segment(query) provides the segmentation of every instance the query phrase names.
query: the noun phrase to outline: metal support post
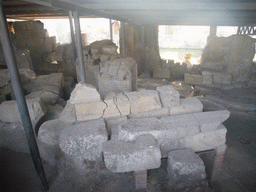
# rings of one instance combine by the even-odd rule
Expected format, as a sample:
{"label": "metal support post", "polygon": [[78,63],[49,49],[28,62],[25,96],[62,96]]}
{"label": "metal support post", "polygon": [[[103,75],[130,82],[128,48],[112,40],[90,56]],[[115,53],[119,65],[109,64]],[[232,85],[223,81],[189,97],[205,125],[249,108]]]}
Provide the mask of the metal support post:
{"label": "metal support post", "polygon": [[125,43],[125,22],[121,22],[122,37],[122,48],[123,58],[127,57],[126,56]]}
{"label": "metal support post", "polygon": [[76,11],[73,12],[74,14],[75,27],[76,37],[76,45],[77,55],[79,63],[80,75],[81,81],[85,83],[86,81],[85,74],[85,70],[83,56],[82,42],[81,33],[79,18],[79,14],[77,8]]}
{"label": "metal support post", "polygon": [[3,1],[1,1],[0,4],[0,36],[4,54],[7,65],[10,75],[13,89],[16,99],[19,111],[28,142],[29,147],[30,151],[36,171],[38,175],[40,178],[42,185],[45,190],[49,190],[48,184],[43,167],[40,155],[36,141],[32,125],[27,106],[25,98],[23,94],[20,78],[12,47],[10,40],[6,19],[3,8]]}
{"label": "metal support post", "polygon": [[145,31],[144,26],[141,26],[141,43],[142,57],[142,68],[141,68],[143,72],[145,69]]}
{"label": "metal support post", "polygon": [[109,19],[110,27],[110,38],[113,43],[113,32],[112,25],[112,21],[113,20]]}
{"label": "metal support post", "polygon": [[69,11],[69,19],[70,25],[71,39],[73,47],[74,55],[75,60],[76,58],[76,53],[75,38],[73,24],[73,22],[72,11]]}

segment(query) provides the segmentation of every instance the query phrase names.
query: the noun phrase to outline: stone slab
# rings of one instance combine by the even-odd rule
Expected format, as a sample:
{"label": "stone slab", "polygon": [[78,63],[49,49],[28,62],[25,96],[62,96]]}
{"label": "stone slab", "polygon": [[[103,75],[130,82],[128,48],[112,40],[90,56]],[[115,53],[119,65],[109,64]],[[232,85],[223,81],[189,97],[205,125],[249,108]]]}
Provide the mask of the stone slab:
{"label": "stone slab", "polygon": [[116,98],[116,94],[113,92],[111,92],[107,94],[104,99],[104,103],[106,103],[107,107],[104,111],[104,113],[103,118],[114,117],[121,116],[121,115],[114,101]]}
{"label": "stone slab", "polygon": [[180,139],[166,139],[162,142],[160,146],[162,158],[164,158],[168,157],[168,153],[171,151],[180,150],[185,148],[184,139],[182,138],[178,138]]}
{"label": "stone slab", "polygon": [[157,87],[156,90],[158,91],[160,95],[160,99],[163,106],[164,107],[174,107],[179,105],[180,97],[179,92],[176,90],[170,85],[164,85],[166,86]]}
{"label": "stone slab", "polygon": [[130,113],[131,108],[130,103],[130,102],[127,96],[122,93],[118,93],[120,94],[116,94],[115,103],[121,115],[122,116],[129,115]]}
{"label": "stone slab", "polygon": [[203,76],[201,75],[186,73],[184,73],[184,80],[186,84],[202,84],[203,80]]}
{"label": "stone slab", "polygon": [[106,141],[107,141],[108,137],[104,121],[103,119],[98,119],[100,120],[96,120],[78,123],[74,125],[67,128],[63,129],[60,135],[59,141],[59,145],[62,151],[69,156],[70,156],[75,159],[81,160],[100,161],[102,160],[102,143]]}
{"label": "stone slab", "polygon": [[75,108],[75,106],[70,103],[70,100],[68,100],[66,105],[62,112],[61,113],[59,117],[59,121],[60,120],[64,122],[73,122],[77,121],[76,113]]}
{"label": "stone slab", "polygon": [[164,116],[168,116],[169,114],[169,110],[171,109],[164,107],[163,108],[149,111],[138,113],[128,115],[128,117],[129,119],[138,118],[156,117],[159,118]]}
{"label": "stone slab", "polygon": [[129,141],[111,140],[103,143],[103,149],[104,161],[107,168],[112,172],[124,172],[137,171],[141,171],[149,169],[154,169],[160,167],[161,163],[161,156],[160,149],[156,141],[152,135],[142,135],[137,137],[135,141]]}
{"label": "stone slab", "polygon": [[203,110],[203,106],[200,100],[194,97],[187,97],[189,98],[182,99],[180,100],[180,104],[179,106],[170,108],[170,115],[175,115],[182,114],[193,113],[202,112]]}
{"label": "stone slab", "polygon": [[115,126],[116,125],[120,124],[127,120],[127,116],[119,116],[117,117],[113,117],[105,118],[106,125],[107,129],[108,135],[111,135],[111,127]]}

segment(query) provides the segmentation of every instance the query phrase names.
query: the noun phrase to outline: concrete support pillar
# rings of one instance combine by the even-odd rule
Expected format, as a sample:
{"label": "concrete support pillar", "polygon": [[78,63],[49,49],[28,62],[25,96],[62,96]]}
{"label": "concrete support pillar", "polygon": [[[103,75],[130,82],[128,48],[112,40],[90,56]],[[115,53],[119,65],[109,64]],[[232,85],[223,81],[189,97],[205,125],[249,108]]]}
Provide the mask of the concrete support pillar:
{"label": "concrete support pillar", "polygon": [[217,32],[217,26],[215,25],[211,25],[210,28],[210,32],[209,36],[214,37],[216,36]]}
{"label": "concrete support pillar", "polygon": [[86,82],[85,71],[83,56],[82,42],[81,33],[79,18],[79,14],[77,10],[75,11],[74,12],[75,27],[76,37],[76,45],[77,55],[79,63],[80,74],[81,82]]}

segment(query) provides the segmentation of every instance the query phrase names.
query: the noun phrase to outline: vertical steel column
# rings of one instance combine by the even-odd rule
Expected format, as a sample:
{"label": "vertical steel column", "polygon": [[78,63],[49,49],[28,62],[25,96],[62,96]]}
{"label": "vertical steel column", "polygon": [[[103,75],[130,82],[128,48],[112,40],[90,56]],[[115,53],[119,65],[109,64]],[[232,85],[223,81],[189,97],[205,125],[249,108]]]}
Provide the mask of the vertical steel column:
{"label": "vertical steel column", "polygon": [[141,26],[141,42],[142,56],[142,71],[146,70],[145,69],[145,31],[144,26]]}
{"label": "vertical steel column", "polygon": [[69,19],[70,25],[71,39],[73,47],[74,55],[76,59],[76,53],[75,38],[74,33],[73,22],[72,11],[69,11]]}
{"label": "vertical steel column", "polygon": [[7,65],[10,75],[13,89],[16,99],[19,111],[28,142],[29,147],[30,151],[34,164],[37,173],[40,178],[42,185],[45,190],[49,189],[47,181],[40,156],[33,129],[26,102],[23,92],[17,66],[9,36],[7,24],[5,15],[4,14],[2,1],[0,1],[0,36],[4,54]]}
{"label": "vertical steel column", "polygon": [[77,8],[76,11],[73,12],[74,14],[75,27],[76,37],[76,43],[77,55],[79,63],[80,75],[81,81],[85,83],[86,81],[85,74],[85,70],[83,56],[82,42],[81,33],[79,18],[79,14]]}
{"label": "vertical steel column", "polygon": [[112,25],[112,21],[113,20],[109,19],[110,29],[110,38],[113,43],[113,34]]}
{"label": "vertical steel column", "polygon": [[123,58],[127,57],[126,56],[125,43],[125,22],[121,22],[122,37],[122,48]]}

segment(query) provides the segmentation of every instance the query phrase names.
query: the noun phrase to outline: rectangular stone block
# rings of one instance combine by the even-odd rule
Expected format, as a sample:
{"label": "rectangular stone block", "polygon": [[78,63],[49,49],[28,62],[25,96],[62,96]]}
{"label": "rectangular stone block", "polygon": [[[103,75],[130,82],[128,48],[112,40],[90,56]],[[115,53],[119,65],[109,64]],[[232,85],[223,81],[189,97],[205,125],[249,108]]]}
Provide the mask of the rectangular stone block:
{"label": "rectangular stone block", "polygon": [[216,72],[214,73],[213,74],[213,83],[216,84],[231,84],[232,80],[232,75],[230,73],[220,72]]}
{"label": "rectangular stone block", "polygon": [[184,80],[186,84],[202,84],[203,80],[203,76],[202,75],[198,75],[194,74],[184,73]]}
{"label": "rectangular stone block", "polygon": [[199,133],[199,124],[195,117],[194,118],[193,114],[186,114],[184,115],[179,115],[162,117],[160,121],[162,125],[166,127],[166,138],[169,139],[175,139],[182,138],[188,136],[195,135]]}
{"label": "rectangular stone block", "polygon": [[117,117],[113,117],[105,118],[106,125],[107,129],[108,135],[111,135],[112,137],[111,131],[112,133],[111,129],[112,127],[122,123],[127,120],[127,116],[119,116]]}
{"label": "rectangular stone block", "polygon": [[137,137],[135,141],[129,141],[111,140],[103,143],[103,151],[104,161],[107,168],[112,172],[118,172],[143,171],[143,170],[159,168],[161,164],[161,154],[159,146],[155,140],[152,135],[143,135],[138,137]]}
{"label": "rectangular stone block", "polygon": [[157,118],[144,118],[140,119],[130,119],[121,124],[118,125],[118,127],[113,127],[113,129],[117,129],[116,132],[117,130],[118,139],[121,140],[128,141],[135,140],[136,137],[140,135],[149,134],[153,135],[156,140],[157,140],[159,144],[165,139],[166,129],[166,127],[161,124]]}
{"label": "rectangular stone block", "polygon": [[194,182],[200,181],[206,179],[205,167],[203,162],[200,157],[196,154],[194,152],[192,149],[184,149],[182,150],[172,151],[168,153],[168,160],[167,165],[168,177],[170,178],[170,182],[174,183],[175,188],[182,188],[188,186],[193,185]]}
{"label": "rectangular stone block", "polygon": [[104,99],[104,103],[106,103],[107,107],[104,111],[104,113],[103,118],[114,117],[121,116],[121,115],[114,101],[116,97],[116,94],[113,92],[109,92],[111,93],[108,93]]}
{"label": "rectangular stone block", "polygon": [[83,103],[75,104],[75,107],[77,119],[79,121],[83,121],[97,119],[103,116],[103,111],[105,110],[106,106],[106,104],[104,102],[100,101],[99,102]]}
{"label": "rectangular stone block", "polygon": [[122,116],[129,115],[130,113],[131,108],[130,103],[130,102],[127,96],[122,93],[118,93],[120,94],[116,94],[115,103],[117,107],[117,108],[121,114]]}
{"label": "rectangular stone block", "polygon": [[164,69],[160,66],[158,67],[154,67],[153,75],[153,79],[154,78],[169,79],[170,77],[170,70],[166,68]]}
{"label": "rectangular stone block", "polygon": [[175,115],[182,114],[193,113],[202,112],[203,108],[203,106],[200,100],[194,97],[187,97],[189,98],[182,99],[180,100],[180,104],[179,106],[170,108],[170,115]]}
{"label": "rectangular stone block", "polygon": [[196,118],[200,125],[200,130],[203,132],[211,132],[215,130],[219,127],[221,123],[228,119],[230,115],[230,112],[227,110],[224,110],[220,111],[216,111],[206,112],[198,113],[194,113],[195,118]]}
{"label": "rectangular stone block", "polygon": [[185,148],[184,139],[182,138],[178,138],[180,139],[166,139],[162,142],[160,146],[162,158],[164,158],[168,157],[168,153],[171,151],[180,150]]}
{"label": "rectangular stone block", "polygon": [[212,73],[207,71],[203,71],[202,74],[203,77],[202,84],[212,84],[213,80],[212,75]]}
{"label": "rectangular stone block", "polygon": [[166,86],[157,87],[156,90],[158,91],[160,95],[160,99],[163,106],[164,107],[174,107],[179,105],[180,97],[179,92],[176,90],[170,85],[164,85]]}
{"label": "rectangular stone block", "polygon": [[137,118],[143,118],[154,117],[159,118],[165,116],[169,116],[169,110],[171,109],[167,108],[160,108],[162,109],[158,109],[144,112],[132,114],[128,115],[129,120],[130,119]]}
{"label": "rectangular stone block", "polygon": [[184,139],[185,145],[187,148],[191,148],[192,149],[196,152],[208,150],[213,149],[217,147],[225,144],[226,140],[226,134],[227,130],[225,126],[222,123],[215,131],[203,133],[204,132],[200,132],[199,134],[193,136],[189,136]]}
{"label": "rectangular stone block", "polygon": [[131,113],[137,113],[154,110],[159,109],[161,109],[161,104],[158,92],[154,90],[140,90],[142,91],[126,92],[125,93],[125,94],[128,98],[130,102],[131,106]]}

